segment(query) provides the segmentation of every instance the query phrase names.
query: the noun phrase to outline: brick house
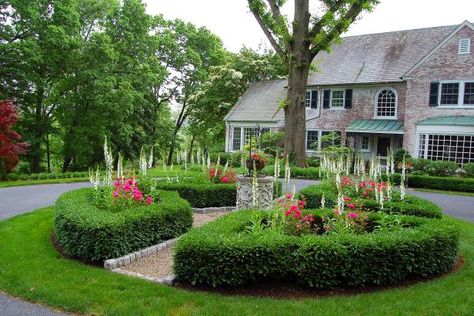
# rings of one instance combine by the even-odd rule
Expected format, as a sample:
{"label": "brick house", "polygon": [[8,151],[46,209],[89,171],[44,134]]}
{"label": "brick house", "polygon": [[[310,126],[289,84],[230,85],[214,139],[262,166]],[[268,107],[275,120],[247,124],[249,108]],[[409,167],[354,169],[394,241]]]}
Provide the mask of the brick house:
{"label": "brick house", "polygon": [[[369,156],[373,153],[381,157],[385,157],[388,147],[406,149],[415,157],[437,160],[452,160],[461,164],[474,161],[474,57],[471,45],[474,39],[474,25],[467,21],[457,25],[347,37],[343,38],[342,43],[334,46],[331,53],[321,53],[313,61],[318,71],[309,74],[306,98],[306,149],[309,156],[322,147],[321,136],[333,131],[340,134],[342,143]],[[262,132],[282,129],[284,125],[284,111],[279,109],[279,104],[286,96],[286,79],[254,83],[241,97],[225,118],[226,126],[226,152],[239,151],[251,137]]]}

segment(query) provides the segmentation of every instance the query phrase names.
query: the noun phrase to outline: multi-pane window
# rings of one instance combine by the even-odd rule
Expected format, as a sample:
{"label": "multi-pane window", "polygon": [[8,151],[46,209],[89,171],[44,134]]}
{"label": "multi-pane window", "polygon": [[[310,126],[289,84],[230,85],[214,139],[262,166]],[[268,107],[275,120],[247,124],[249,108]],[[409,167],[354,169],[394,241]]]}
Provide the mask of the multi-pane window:
{"label": "multi-pane window", "polygon": [[385,89],[385,90],[380,91],[377,96],[376,112],[376,116],[379,117],[396,117],[397,98],[396,94],[393,90],[389,89]]}
{"label": "multi-pane window", "polygon": [[307,131],[306,144],[306,149],[309,150],[317,150],[318,148],[318,135],[319,131]]}
{"label": "multi-pane window", "polygon": [[442,83],[441,85],[440,104],[443,105],[456,105],[458,104],[459,92],[459,83],[457,82],[452,82],[448,83]]}
{"label": "multi-pane window", "polygon": [[237,151],[241,149],[241,128],[239,127],[234,127],[233,130],[233,136],[232,147],[234,151]]}
{"label": "multi-pane window", "polygon": [[463,104],[466,105],[474,105],[474,82],[466,82],[464,86],[464,93]]}
{"label": "multi-pane window", "polygon": [[308,109],[311,105],[311,91],[306,91],[305,96],[305,105]]}
{"label": "multi-pane window", "polygon": [[453,135],[431,134],[426,135],[420,135],[419,142],[419,157],[434,160],[445,160],[454,161],[459,164],[474,162],[474,136],[470,135]]}
{"label": "multi-pane window", "polygon": [[362,136],[360,139],[360,149],[363,150],[369,150],[369,136]]}
{"label": "multi-pane window", "polygon": [[418,154],[419,158],[424,158],[425,156],[425,149],[426,143],[425,145],[426,140],[426,136],[425,134],[421,134],[419,138]]}
{"label": "multi-pane window", "polygon": [[331,93],[331,107],[338,108],[343,108],[344,106],[344,90],[332,90]]}
{"label": "multi-pane window", "polygon": [[258,128],[246,128],[248,127],[244,128],[244,144],[248,144],[249,143],[251,138],[254,138],[258,136]]}

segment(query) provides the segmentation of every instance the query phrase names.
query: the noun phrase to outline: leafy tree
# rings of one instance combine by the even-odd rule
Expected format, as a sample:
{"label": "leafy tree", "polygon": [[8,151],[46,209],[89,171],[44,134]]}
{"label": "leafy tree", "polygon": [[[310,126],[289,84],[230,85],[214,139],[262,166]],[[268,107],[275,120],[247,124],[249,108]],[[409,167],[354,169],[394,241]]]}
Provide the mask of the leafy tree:
{"label": "leafy tree", "polygon": [[28,144],[25,142],[20,142],[21,136],[11,128],[17,123],[17,111],[12,101],[0,101],[0,174],[12,171],[19,162],[19,156],[27,151]]}
{"label": "leafy tree", "polygon": [[192,113],[196,104],[191,97],[208,78],[210,68],[224,63],[226,55],[220,39],[205,28],[197,28],[193,25],[179,20],[167,21],[157,16],[152,29],[156,42],[155,53],[164,69],[166,80],[154,88],[156,102],[169,101],[178,111],[175,122],[168,154],[168,164],[172,163],[175,148],[178,142],[179,131]]}
{"label": "leafy tree", "polygon": [[208,80],[198,88],[191,98],[195,105],[193,109],[190,121],[191,140],[191,144],[197,142],[200,146],[205,148],[210,147],[215,144],[215,139],[224,139],[225,133],[224,117],[235,104],[239,98],[252,83],[259,81],[279,78],[286,74],[286,68],[279,57],[275,53],[267,51],[260,53],[244,47],[238,54],[229,53],[226,64],[214,67],[211,67]]}
{"label": "leafy tree", "polygon": [[0,3],[0,21],[2,21],[0,29],[0,98],[13,99],[19,106],[22,118],[20,124],[25,138],[30,142],[31,148],[29,154],[32,165],[32,171],[39,172],[41,167],[42,153],[42,145],[45,141],[47,135],[52,132],[53,118],[58,105],[52,100],[57,79],[66,76],[70,62],[69,56],[78,46],[79,24],[77,12],[78,4],[77,0],[7,0]]}
{"label": "leafy tree", "polygon": [[285,115],[285,152],[295,155],[298,165],[306,166],[305,147],[305,95],[308,76],[312,60],[320,51],[329,50],[332,43],[340,38],[341,34],[346,31],[352,22],[358,17],[361,12],[369,10],[380,1],[376,0],[319,0],[325,11],[320,15],[311,14],[309,8],[309,0],[294,0],[294,17],[291,23],[281,12],[281,7],[285,4],[286,0],[248,0],[248,6],[274,49],[288,67],[288,86],[287,99],[284,107]]}

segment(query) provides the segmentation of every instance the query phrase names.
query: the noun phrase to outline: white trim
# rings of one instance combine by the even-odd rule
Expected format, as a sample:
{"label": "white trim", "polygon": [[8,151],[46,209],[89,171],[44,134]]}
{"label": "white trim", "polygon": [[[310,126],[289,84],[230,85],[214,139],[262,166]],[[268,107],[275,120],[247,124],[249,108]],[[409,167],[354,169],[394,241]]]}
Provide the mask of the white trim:
{"label": "white trim", "polygon": [[[470,54],[471,50],[471,39],[469,38],[461,38],[459,41],[459,43],[458,54],[462,55],[466,54]],[[467,51],[462,51],[462,49],[463,45],[462,45],[464,41],[466,41],[467,49]]]}
{"label": "white trim", "polygon": [[[338,110],[344,110],[345,108],[345,103],[346,95],[345,97],[346,90],[344,89],[331,89],[330,96],[329,109]],[[343,97],[342,98],[342,106],[333,107],[332,105],[333,99],[333,92],[342,92]]]}
{"label": "white trim", "polygon": [[[385,87],[378,89],[375,94],[374,103],[374,114],[373,118],[376,119],[396,119],[398,114],[398,93],[396,89],[391,87]],[[379,94],[385,90],[389,90],[395,93],[395,112],[394,116],[379,116],[377,115],[378,103]]]}
{"label": "white trim", "polygon": [[474,25],[468,21],[466,20],[463,22],[457,27],[447,36],[434,48],[419,61],[404,74],[401,78],[404,79],[408,76],[416,69],[430,58],[437,51],[453,37],[459,31],[464,27],[466,26],[474,30]]}
{"label": "white trim", "polygon": [[[474,83],[474,79],[468,79],[466,80],[441,80],[437,82],[439,82],[438,93],[438,102],[437,100],[438,107],[436,108],[474,108],[474,104],[469,104],[465,105],[464,102],[465,83]],[[441,99],[442,85],[449,83],[458,83],[459,86],[458,91],[458,103],[456,104],[441,104]]]}
{"label": "white trim", "polygon": [[474,127],[472,126],[458,125],[417,125],[416,128],[416,133],[421,134],[428,134],[432,133],[437,134],[443,133],[441,134],[457,134],[470,135],[474,135]]}

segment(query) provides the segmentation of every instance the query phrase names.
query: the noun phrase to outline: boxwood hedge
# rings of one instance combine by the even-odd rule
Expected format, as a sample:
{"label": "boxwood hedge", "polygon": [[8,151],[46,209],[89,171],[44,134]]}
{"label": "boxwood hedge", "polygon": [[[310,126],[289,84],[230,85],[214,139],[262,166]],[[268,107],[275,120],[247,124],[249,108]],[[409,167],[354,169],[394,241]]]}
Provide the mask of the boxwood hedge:
{"label": "boxwood hedge", "polygon": [[66,255],[91,262],[95,262],[124,255],[174,237],[181,235],[191,228],[193,220],[191,207],[188,202],[180,198],[176,192],[168,192],[164,191],[158,192],[160,199],[151,205],[131,208],[118,212],[113,212],[95,207],[91,202],[94,193],[93,189],[85,188],[68,192],[60,196],[55,205],[54,231],[58,243]]}
{"label": "boxwood hedge", "polygon": [[[182,282],[212,286],[234,286],[267,279],[281,279],[299,283],[313,288],[328,288],[396,284],[409,278],[431,275],[446,272],[452,268],[458,253],[459,232],[457,226],[448,218],[430,219],[411,216],[389,215],[384,216],[396,218],[407,227],[362,234],[319,235],[289,236],[274,230],[264,230],[259,233],[245,233],[244,228],[256,214],[264,218],[268,212],[248,210],[235,212],[202,227],[192,230],[181,238],[175,247],[174,260],[174,268],[177,279]],[[375,221],[383,214],[371,213],[368,220]]]}
{"label": "boxwood hedge", "polygon": [[[175,182],[157,181],[157,188],[161,190],[176,191],[179,193],[180,197],[188,201],[192,207],[198,208],[228,206],[236,206],[236,184],[215,184],[204,180],[196,181],[190,180],[183,182]],[[278,181],[274,181],[274,196],[280,196],[282,191],[282,184]]]}
{"label": "boxwood hedge", "polygon": [[[387,213],[394,213],[432,218],[440,218],[442,215],[442,211],[440,207],[433,203],[424,199],[410,195],[406,195],[405,199],[402,201],[394,199],[392,202],[385,202],[383,211]],[[324,181],[319,184],[307,187],[300,191],[299,196],[300,199],[305,199],[308,208],[319,208],[321,205],[321,200],[324,194],[326,208],[327,207],[332,207],[337,204],[337,194],[333,186],[328,181]],[[365,208],[370,211],[380,211],[380,205],[374,200],[366,199],[364,203]],[[399,197],[399,193],[395,193],[393,197]]]}

